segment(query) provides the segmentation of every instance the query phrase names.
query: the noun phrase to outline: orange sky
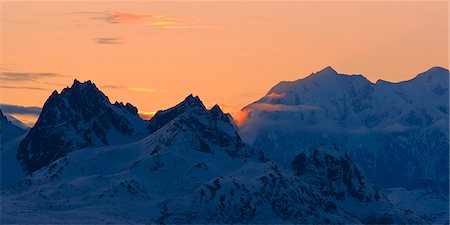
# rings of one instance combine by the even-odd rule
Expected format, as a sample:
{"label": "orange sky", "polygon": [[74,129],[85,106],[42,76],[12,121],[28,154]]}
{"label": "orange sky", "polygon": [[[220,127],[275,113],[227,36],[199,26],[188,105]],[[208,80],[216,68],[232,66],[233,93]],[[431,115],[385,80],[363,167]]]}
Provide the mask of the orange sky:
{"label": "orange sky", "polygon": [[90,2],[84,1],[60,3],[56,2],[8,2],[1,2],[1,14],[0,103],[27,106],[41,106],[54,89],[59,90],[72,83],[74,78],[84,81],[90,79],[112,100],[127,101],[137,106],[141,111],[152,112],[173,106],[191,93],[200,97],[208,107],[218,103],[227,111],[232,113],[263,96],[270,88],[282,80],[296,80],[330,65],[339,72],[364,74],[371,81],[382,79],[390,81],[400,81],[409,79],[433,66],[448,67],[448,6],[447,2],[282,2],[189,2]]}

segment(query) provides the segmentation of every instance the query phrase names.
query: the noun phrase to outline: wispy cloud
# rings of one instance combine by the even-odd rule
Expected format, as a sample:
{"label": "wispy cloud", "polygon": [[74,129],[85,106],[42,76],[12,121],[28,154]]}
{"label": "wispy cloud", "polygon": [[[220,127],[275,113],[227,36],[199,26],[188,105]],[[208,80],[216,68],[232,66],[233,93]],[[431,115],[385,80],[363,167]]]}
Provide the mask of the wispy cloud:
{"label": "wispy cloud", "polygon": [[301,105],[291,105],[279,104],[259,103],[255,103],[245,107],[246,110],[250,110],[251,111],[255,110],[264,111],[306,111],[317,110],[321,109],[320,107],[313,105],[305,105],[307,104]]}
{"label": "wispy cloud", "polygon": [[0,88],[3,89],[21,89],[30,90],[47,91],[51,89],[49,89],[39,87],[23,86],[13,86],[1,85]]}
{"label": "wispy cloud", "polygon": [[125,88],[121,86],[111,85],[105,84],[107,85],[102,85],[98,86],[101,88],[108,89],[114,89]]}
{"label": "wispy cloud", "polygon": [[141,92],[145,92],[152,93],[156,92],[156,90],[150,88],[136,87],[131,87],[127,89],[131,91]]}
{"label": "wispy cloud", "polygon": [[176,21],[168,21],[162,20],[164,21],[155,21],[150,23],[149,25],[158,26],[164,26],[173,25],[171,26],[178,24],[178,22]]}
{"label": "wispy cloud", "polygon": [[5,81],[12,81],[10,82],[19,81],[36,81],[40,79],[45,79],[59,77],[63,77],[66,75],[58,74],[59,73],[39,72],[38,73],[32,72],[29,73],[25,72],[2,72],[0,75],[0,80]]}
{"label": "wispy cloud", "polygon": [[98,44],[111,44],[113,45],[118,44],[122,44],[122,40],[119,38],[111,38],[103,37],[101,38],[95,38],[94,41]]}
{"label": "wispy cloud", "polygon": [[3,112],[7,114],[20,114],[37,115],[35,116],[39,115],[42,109],[43,108],[37,107],[30,107],[17,105],[1,104],[0,103],[0,108],[2,111]]}
{"label": "wispy cloud", "polygon": [[287,95],[284,93],[280,93],[272,92],[268,94],[263,98],[272,99],[278,99],[283,98]]}
{"label": "wispy cloud", "polygon": [[159,25],[163,25],[174,24],[179,22],[179,20],[176,16],[159,14],[146,13],[134,12],[122,12],[118,11],[120,12],[115,12],[107,13],[102,17],[97,17],[97,19],[101,19],[106,22],[114,24],[131,24],[129,23],[140,24]]}
{"label": "wispy cloud", "polygon": [[63,13],[66,15],[77,15],[75,14],[84,15],[89,15],[91,19],[103,21],[112,24],[138,24],[159,25],[163,25],[174,24],[180,22],[181,17],[177,16],[160,14],[151,13],[135,12],[125,12],[121,11],[111,12],[104,12],[84,11],[79,12]]}
{"label": "wispy cloud", "polygon": [[102,85],[98,86],[101,88],[108,89],[123,89],[136,92],[157,93],[168,93],[167,91],[154,89],[153,88],[143,87],[129,87],[117,85],[113,85],[107,84],[106,85]]}
{"label": "wispy cloud", "polygon": [[232,114],[232,117],[237,125],[240,126],[241,126],[247,121],[250,110],[246,110],[245,109],[238,111]]}
{"label": "wispy cloud", "polygon": [[67,15],[71,15],[77,14],[85,16],[87,15],[90,16],[90,19],[99,20],[111,24],[131,24],[146,25],[152,27],[157,27],[165,29],[216,29],[220,27],[199,25],[197,17],[193,16],[181,15],[172,15],[157,13],[135,12],[125,12],[121,11],[111,12],[103,12],[83,11],[79,12],[65,13]]}

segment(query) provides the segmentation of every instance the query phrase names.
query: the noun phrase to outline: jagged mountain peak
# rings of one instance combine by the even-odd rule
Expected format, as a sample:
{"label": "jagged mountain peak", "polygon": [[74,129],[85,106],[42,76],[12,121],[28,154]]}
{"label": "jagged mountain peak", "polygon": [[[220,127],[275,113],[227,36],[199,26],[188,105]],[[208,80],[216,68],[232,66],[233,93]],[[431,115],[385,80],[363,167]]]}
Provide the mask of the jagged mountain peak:
{"label": "jagged mountain peak", "polygon": [[320,76],[325,76],[338,75],[338,74],[335,69],[334,69],[330,66],[328,66],[319,71],[315,73],[313,73],[313,75]]}
{"label": "jagged mountain peak", "polygon": [[211,109],[211,111],[215,111],[218,112],[223,113],[223,112],[220,107],[219,105],[215,104]]}
{"label": "jagged mountain peak", "polygon": [[81,82],[76,79],[71,87],[64,88],[59,95],[55,90],[45,103],[37,122],[20,144],[17,154],[17,158],[22,161],[22,165],[27,172],[31,173],[45,166],[72,151],[88,147],[127,143],[143,138],[148,133],[145,128],[146,124],[137,114],[137,108],[128,103],[125,105],[122,103],[111,104],[107,96],[102,92],[91,81]]}
{"label": "jagged mountain peak", "polygon": [[84,82],[81,82],[75,79],[71,87],[64,88],[61,93],[60,95],[62,96],[66,96],[79,95],[87,98],[83,100],[96,100],[100,99],[109,101],[108,97],[96,87],[95,83],[89,80]]}
{"label": "jagged mountain peak", "polygon": [[96,87],[91,81],[81,82],[75,80],[71,87],[66,87],[59,93],[55,90],[45,102],[41,113],[36,124],[45,125],[56,124],[57,121],[71,119],[66,117],[67,116],[74,113],[81,116],[83,121],[88,121],[102,113],[103,109],[108,108],[111,104],[107,96]]}
{"label": "jagged mountain peak", "polygon": [[227,113],[226,115],[222,110],[219,105],[215,104],[210,110],[210,111],[214,116],[219,117],[227,117]]}
{"label": "jagged mountain peak", "polygon": [[208,111],[198,96],[194,96],[190,93],[183,101],[179,103],[175,106],[165,110],[159,110],[152,118],[149,122],[148,128],[151,133],[154,132],[180,115],[185,114],[189,112],[195,112],[195,114],[200,114],[207,113]]}
{"label": "jagged mountain peak", "polygon": [[132,114],[138,115],[138,111],[137,107],[136,107],[130,103],[126,102],[128,103],[125,104],[122,102],[115,101],[114,106],[119,107],[117,108],[123,109],[131,113]]}
{"label": "jagged mountain peak", "polygon": [[184,106],[195,107],[199,107],[203,109],[206,109],[203,103],[198,96],[195,96],[195,97],[191,94],[187,96],[184,101],[177,105],[178,106]]}
{"label": "jagged mountain peak", "polygon": [[206,111],[206,108],[200,98],[197,96],[194,97],[192,94],[189,94],[184,100],[173,107],[170,108],[166,110],[161,110],[157,112],[157,114],[159,113],[171,111],[177,111],[184,112],[193,109],[199,109],[202,111]]}
{"label": "jagged mountain peak", "polygon": [[59,94],[55,89],[44,104],[43,109],[37,123],[54,123],[56,118],[56,120],[62,118],[57,118],[51,115],[47,116],[47,114],[58,114],[57,117],[64,116],[59,113],[60,112],[77,111],[82,115],[84,120],[88,120],[93,115],[101,113],[101,109],[110,106],[109,98],[101,91],[91,81],[81,82],[75,79],[71,87],[66,87]]}
{"label": "jagged mountain peak", "polygon": [[84,81],[86,82],[80,82],[78,79],[74,79],[74,81],[72,87],[79,86],[89,86],[94,85],[95,87],[95,84],[90,80]]}
{"label": "jagged mountain peak", "polygon": [[100,91],[94,83],[90,80],[89,80],[82,82],[78,81],[80,80],[75,79],[73,82],[71,87],[67,87],[60,93],[63,93],[67,91],[77,92],[79,91],[84,92],[95,91],[100,92]]}
{"label": "jagged mountain peak", "polygon": [[[152,135],[148,137],[154,140],[160,140],[167,145],[179,142],[189,142],[191,148],[197,151],[208,153],[213,153],[218,151],[224,151],[229,155],[233,157],[243,157],[248,156],[251,152],[250,148],[243,142],[238,133],[228,114],[223,113],[218,104],[207,111],[200,99],[200,98],[189,95],[184,101],[169,109],[157,112],[153,118],[149,122],[148,129]],[[158,147],[155,149],[160,149],[163,147]]]}

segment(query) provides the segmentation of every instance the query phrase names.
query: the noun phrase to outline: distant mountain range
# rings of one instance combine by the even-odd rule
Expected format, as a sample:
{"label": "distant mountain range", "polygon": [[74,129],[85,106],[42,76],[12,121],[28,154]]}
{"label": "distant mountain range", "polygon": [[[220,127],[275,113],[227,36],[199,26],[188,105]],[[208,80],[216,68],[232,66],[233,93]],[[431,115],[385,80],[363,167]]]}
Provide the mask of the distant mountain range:
{"label": "distant mountain range", "polygon": [[[239,128],[230,115],[225,113],[217,105],[207,110],[200,99],[191,95],[174,107],[157,112],[151,120],[142,120],[137,114],[137,108],[128,103],[113,103],[91,82],[74,81],[73,85],[59,93],[53,92],[45,104],[36,125],[28,131],[15,126],[2,114],[2,168],[1,223],[235,223],[448,223],[448,207],[441,203],[448,200],[448,71],[441,68],[433,68],[409,81],[398,83],[378,82],[374,85],[360,75],[341,75],[329,67],[306,78],[292,82],[281,82],[260,100],[243,108],[249,115]],[[407,196],[408,204],[398,200],[398,196]],[[425,202],[426,207],[414,207]],[[427,197],[417,198],[418,192]],[[5,132],[10,136],[3,142]]]}

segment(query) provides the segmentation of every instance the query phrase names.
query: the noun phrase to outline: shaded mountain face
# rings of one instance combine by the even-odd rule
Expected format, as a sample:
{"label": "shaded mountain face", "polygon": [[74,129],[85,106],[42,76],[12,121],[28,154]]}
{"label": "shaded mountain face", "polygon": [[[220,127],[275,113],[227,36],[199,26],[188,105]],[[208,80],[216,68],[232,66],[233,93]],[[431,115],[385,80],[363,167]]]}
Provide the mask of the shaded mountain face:
{"label": "shaded mountain face", "polygon": [[211,110],[207,110],[199,98],[189,95],[184,101],[169,109],[162,111],[158,111],[153,118],[149,121],[148,130],[153,133],[165,126],[169,124],[175,128],[165,131],[170,134],[176,132],[180,132],[178,128],[183,127],[180,131],[193,133],[194,137],[188,137],[185,141],[200,151],[205,152],[210,152],[214,150],[209,146],[212,144],[226,151],[230,156],[244,156],[249,153],[248,147],[241,139],[238,133],[233,125],[229,115],[223,113],[219,106],[215,105]]}
{"label": "shaded mountain face", "polygon": [[328,144],[324,144],[313,150],[312,154],[308,158],[304,152],[297,155],[291,163],[295,173],[299,176],[307,176],[310,181],[318,185],[326,195],[330,195],[334,199],[338,200],[353,199],[360,202],[370,202],[380,200],[381,196],[379,192],[369,183],[366,182],[358,168],[353,163],[345,152],[338,150],[335,145]]}
{"label": "shaded mountain face", "polygon": [[292,161],[292,168],[287,168],[272,161],[260,162],[250,161],[237,170],[230,172],[225,176],[216,177],[202,184],[186,195],[163,204],[161,215],[157,221],[161,223],[295,223],[377,223],[410,222],[414,221],[413,215],[409,217],[402,213],[391,208],[391,206],[371,184],[366,182],[357,168],[345,154],[330,145],[324,145],[314,150],[313,156],[306,156],[303,152]]}
{"label": "shaded mountain face", "polygon": [[[152,129],[150,135],[136,142],[122,145],[95,147],[72,152],[18,182],[10,191],[10,195],[2,196],[2,222],[28,222],[27,218],[39,218],[47,222],[69,222],[96,223],[100,222],[167,223],[321,223],[327,222],[358,223],[369,221],[374,223],[393,222],[421,222],[413,216],[397,211],[363,178],[358,170],[344,153],[328,145],[316,149],[313,155],[299,156],[292,160],[292,165],[284,166],[266,158],[241,140],[237,131],[227,115],[217,105],[208,111],[197,97],[188,96],[183,102],[172,108],[157,113],[147,129]],[[25,217],[17,217],[17,212],[39,212]]]}
{"label": "shaded mountain face", "polygon": [[55,90],[45,103],[37,122],[20,144],[18,149],[17,158],[22,161],[23,167],[29,174],[45,166],[72,151],[88,147],[127,143],[143,138],[148,133],[145,129],[145,122],[138,116],[136,108],[130,104],[117,103],[111,104],[106,96],[90,81],[82,83],[75,80],[71,88],[65,88],[59,95]]}
{"label": "shaded mountain face", "polygon": [[26,133],[28,131],[27,130],[23,128],[18,126],[11,121],[5,116],[1,110],[0,111],[0,120],[1,128],[0,132],[1,145],[3,145],[12,140]]}
{"label": "shaded mountain face", "polygon": [[328,67],[301,80],[280,83],[271,89],[266,96],[242,109],[248,112],[248,116],[240,128],[243,138],[256,148],[261,149],[270,157],[288,163],[291,158],[301,152],[310,152],[313,147],[323,143],[333,143],[342,149],[346,149],[349,155],[357,164],[362,166],[366,174],[382,187],[395,187],[400,186],[409,189],[430,187],[436,190],[448,192],[448,152],[449,96],[448,87],[449,79],[448,70],[437,67],[431,69],[408,81],[397,83],[392,83],[381,80],[374,84],[361,75],[351,75],[339,74],[330,67]]}

